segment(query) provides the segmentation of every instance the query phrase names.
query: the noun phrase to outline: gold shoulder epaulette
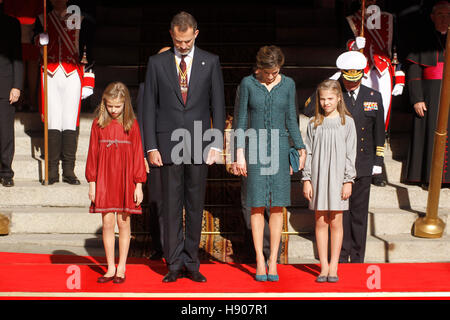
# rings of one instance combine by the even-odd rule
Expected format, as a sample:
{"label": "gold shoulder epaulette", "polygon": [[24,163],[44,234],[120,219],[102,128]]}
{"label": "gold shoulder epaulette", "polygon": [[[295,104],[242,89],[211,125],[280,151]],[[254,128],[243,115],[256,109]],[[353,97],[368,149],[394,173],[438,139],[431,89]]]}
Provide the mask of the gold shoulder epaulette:
{"label": "gold shoulder epaulette", "polygon": [[311,97],[309,97],[306,101],[304,106],[306,107],[310,104],[311,100]]}

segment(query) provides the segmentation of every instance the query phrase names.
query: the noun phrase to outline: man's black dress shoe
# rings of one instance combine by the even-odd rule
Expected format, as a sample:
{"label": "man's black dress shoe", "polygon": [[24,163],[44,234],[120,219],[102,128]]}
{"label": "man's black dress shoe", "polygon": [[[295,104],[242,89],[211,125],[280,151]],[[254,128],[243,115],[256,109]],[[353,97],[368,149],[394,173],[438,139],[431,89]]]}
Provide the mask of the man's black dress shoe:
{"label": "man's black dress shoe", "polygon": [[62,181],[68,183],[72,185],[80,185],[80,181],[76,178],[78,177],[72,176],[63,176],[63,177]]}
{"label": "man's black dress shoe", "polygon": [[205,277],[198,271],[186,271],[186,278],[187,278],[193,281],[198,282],[205,282],[207,281],[206,277]]}
{"label": "man's black dress shoe", "polygon": [[14,182],[12,178],[2,178],[1,182],[4,187],[10,187],[14,186]]}
{"label": "man's black dress shoe", "polygon": [[385,187],[387,184],[384,178],[382,177],[373,177],[372,180],[372,184],[374,184],[376,186],[381,187]]}
{"label": "man's black dress shoe", "polygon": [[176,282],[179,277],[180,279],[181,271],[169,271],[165,276],[162,281],[163,282],[167,283],[170,282]]}

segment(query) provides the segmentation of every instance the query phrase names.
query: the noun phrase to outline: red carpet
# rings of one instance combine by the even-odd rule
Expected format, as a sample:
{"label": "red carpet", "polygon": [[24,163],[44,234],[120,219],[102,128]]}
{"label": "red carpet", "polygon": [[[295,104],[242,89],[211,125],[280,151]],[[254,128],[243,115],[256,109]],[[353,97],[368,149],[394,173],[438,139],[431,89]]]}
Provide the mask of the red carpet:
{"label": "red carpet", "polygon": [[280,281],[276,283],[267,282],[263,283],[254,281],[255,266],[243,264],[202,263],[200,271],[208,278],[207,283],[196,283],[184,278],[169,284],[160,282],[167,270],[163,262],[154,262],[144,259],[129,258],[126,283],[120,285],[111,283],[97,284],[96,279],[105,272],[105,258],[82,257],[76,256],[10,253],[0,253],[0,298],[23,297],[102,297],[111,298],[124,297],[147,298],[218,298],[225,297],[266,299],[267,298],[308,298],[335,297],[339,298],[390,297],[430,297],[450,299],[450,263],[438,263],[340,264],[339,269],[340,282],[333,284],[329,283],[319,284],[314,281],[320,269],[318,265],[278,265]]}

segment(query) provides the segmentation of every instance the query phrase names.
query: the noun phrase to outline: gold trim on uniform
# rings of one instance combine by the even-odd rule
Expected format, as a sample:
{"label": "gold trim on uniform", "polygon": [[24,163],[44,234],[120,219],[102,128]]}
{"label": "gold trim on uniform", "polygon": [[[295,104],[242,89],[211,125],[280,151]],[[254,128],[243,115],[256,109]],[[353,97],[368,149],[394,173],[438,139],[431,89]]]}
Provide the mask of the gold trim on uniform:
{"label": "gold trim on uniform", "polygon": [[376,149],[376,156],[384,157],[384,147],[382,146],[377,146]]}
{"label": "gold trim on uniform", "polygon": [[306,101],[304,106],[306,107],[310,104],[311,100],[311,97],[309,97]]}

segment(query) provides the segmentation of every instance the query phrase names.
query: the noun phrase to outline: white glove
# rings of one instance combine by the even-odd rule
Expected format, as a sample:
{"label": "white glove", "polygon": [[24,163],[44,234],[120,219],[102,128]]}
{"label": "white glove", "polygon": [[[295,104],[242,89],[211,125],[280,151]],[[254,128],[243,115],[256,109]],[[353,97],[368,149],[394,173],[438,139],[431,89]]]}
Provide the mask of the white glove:
{"label": "white glove", "polygon": [[39,36],[39,44],[42,46],[48,45],[49,41],[49,37],[48,33],[40,33]]}
{"label": "white glove", "polygon": [[355,41],[354,46],[356,50],[359,50],[364,48],[366,44],[366,40],[365,37],[356,37]]}
{"label": "white glove", "polygon": [[373,166],[372,175],[374,175],[381,174],[382,172],[382,167],[380,166]]}
{"label": "white glove", "polygon": [[92,95],[93,93],[93,89],[89,87],[83,87],[82,90],[82,100],[83,100]]}
{"label": "white glove", "polygon": [[404,84],[396,84],[393,89],[392,91],[392,95],[395,96],[402,95],[403,90],[404,88]]}

